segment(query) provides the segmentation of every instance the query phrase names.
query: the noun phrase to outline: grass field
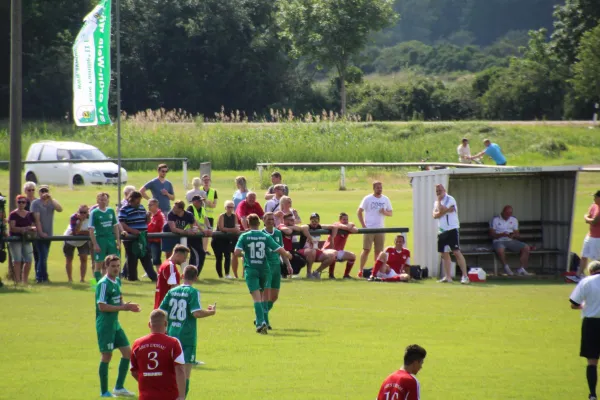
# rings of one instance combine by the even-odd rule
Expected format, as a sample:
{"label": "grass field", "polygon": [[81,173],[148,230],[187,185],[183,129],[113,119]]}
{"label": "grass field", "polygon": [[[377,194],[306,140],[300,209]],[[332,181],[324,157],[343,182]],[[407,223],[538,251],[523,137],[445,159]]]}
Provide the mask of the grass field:
{"label": "grass field", "polygon": [[[586,397],[585,362],[578,357],[580,314],[569,309],[567,298],[574,286],[557,281],[495,281],[467,286],[437,284],[431,280],[412,284],[386,284],[357,281],[285,281],[270,320],[275,329],[266,337],[253,333],[251,301],[243,281],[217,280],[212,256],[208,258],[198,286],[205,306],[218,301],[218,315],[199,321],[198,358],[207,364],[193,371],[189,399],[374,399],[382,380],[401,365],[404,346],[419,342],[430,353],[419,376],[423,399],[582,399]],[[0,399],[94,399],[99,393],[97,373],[99,358],[96,344],[93,295],[88,285],[67,285],[60,244],[53,243],[50,260],[51,285],[17,290],[10,288],[0,289],[1,322]],[[412,191],[402,172],[375,170],[350,170],[347,181],[350,191],[337,192],[337,171],[284,172],[295,206],[305,220],[312,211],[319,211],[324,222],[332,221],[342,209],[353,216],[360,200],[369,190],[369,181],[377,177],[384,181],[384,192],[391,198],[395,213],[386,226],[412,226]],[[147,333],[146,320],[153,303],[154,287],[150,282],[124,283],[124,300],[140,303],[142,314],[121,313],[120,320],[131,341]],[[60,234],[66,226],[68,217],[80,203],[91,203],[98,188],[54,188],[53,193],[66,210],[57,216],[54,229]],[[254,188],[259,185],[255,171],[213,171],[213,183],[222,201],[232,196],[234,176],[245,173]],[[582,174],[578,188],[576,216],[582,216],[589,205],[597,180],[593,174]],[[572,249],[579,253],[586,225],[577,217]],[[154,175],[150,173],[131,172],[130,183],[139,186]],[[179,195],[183,193],[180,173],[169,175]],[[359,235],[350,239],[348,249],[359,253]],[[115,384],[117,353],[110,368],[110,385]],[[134,380],[128,377],[125,387],[135,390]],[[7,182],[7,173],[1,172],[0,181]],[[113,202],[117,195],[111,187]],[[408,248],[413,247],[409,233]]]}

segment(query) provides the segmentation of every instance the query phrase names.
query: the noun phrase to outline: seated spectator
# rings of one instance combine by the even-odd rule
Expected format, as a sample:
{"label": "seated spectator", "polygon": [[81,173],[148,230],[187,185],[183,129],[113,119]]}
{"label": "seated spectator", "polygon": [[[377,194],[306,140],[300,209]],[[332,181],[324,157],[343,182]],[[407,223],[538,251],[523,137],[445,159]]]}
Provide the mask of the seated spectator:
{"label": "seated spectator", "polygon": [[287,196],[282,196],[279,202],[279,210],[274,212],[275,216],[275,221],[277,226],[283,224],[283,220],[284,216],[290,213],[294,216],[294,224],[299,225],[303,223],[298,213],[292,206],[292,199]]}
{"label": "seated spectator", "polygon": [[[12,261],[13,269],[12,273],[15,283],[20,283],[27,284],[33,256],[33,249],[32,242],[24,241],[9,242],[9,248]],[[10,236],[21,237],[25,235],[35,235],[36,229],[36,225],[33,214],[25,209],[27,205],[27,197],[23,195],[16,196],[17,208],[10,213],[8,219],[10,232]]]}
{"label": "seated spectator", "polygon": [[[302,233],[306,239],[312,241],[312,238],[309,232],[307,225],[299,226],[295,224],[294,214],[290,213],[283,217],[283,223],[276,227],[282,232],[283,238],[283,246],[285,250],[291,252],[292,256],[292,260],[290,260],[294,275],[298,275],[307,262],[306,258],[298,253],[294,246],[294,233]],[[282,275],[287,277],[287,269],[282,270]]]}
{"label": "seated spectator", "polygon": [[[329,267],[336,257],[337,251],[330,249],[319,248],[320,236],[319,234],[310,233],[311,237],[310,241],[304,236],[300,238],[300,249],[298,253],[304,256],[307,261],[307,278],[320,279],[320,274],[325,268]],[[312,230],[327,229],[331,230],[331,235],[335,237],[337,235],[338,227],[334,225],[320,225],[320,215],[314,212],[310,217],[310,223],[308,226],[309,232]],[[316,261],[321,263],[317,270],[311,273],[312,265]]]}
{"label": "seated spectator", "polygon": [[343,212],[339,214],[339,220],[333,224],[338,228],[337,235],[333,236],[331,233],[323,246],[324,249],[332,249],[336,251],[336,257],[329,268],[329,279],[336,279],[334,274],[336,261],[341,262],[346,261],[346,266],[343,279],[351,279],[350,273],[354,264],[357,256],[352,252],[344,250],[350,233],[357,233],[358,231],[354,223],[349,222],[349,218],[347,213]]}
{"label": "seated spectator", "polygon": [[515,252],[520,253],[520,266],[516,273],[519,275],[528,275],[527,268],[530,251],[530,247],[525,243],[517,240],[520,236],[518,221],[513,215],[513,210],[512,206],[508,205],[503,208],[501,215],[493,218],[490,224],[489,234],[493,239],[493,247],[504,267],[506,274],[511,276],[514,275],[506,260],[505,249]]}
{"label": "seated spectator", "polygon": [[[161,233],[166,222],[166,218],[158,206],[158,200],[154,199],[150,199],[148,203],[148,208],[150,216],[150,220],[148,223],[148,233]],[[148,244],[152,259],[153,266],[157,268],[161,265],[161,238],[148,238]]]}
{"label": "seated spectator", "polygon": [[[66,260],[66,271],[69,283],[72,283],[72,264],[74,256],[74,252],[77,247],[77,250],[80,262],[80,283],[84,283],[87,270],[87,264],[90,253],[90,242],[86,240],[84,241],[65,241],[63,245],[63,250]],[[89,210],[87,205],[80,205],[77,213],[74,213],[70,218],[70,222],[64,234],[66,236],[89,236]]]}
{"label": "seated spectator", "polygon": [[269,187],[265,195],[265,200],[270,200],[276,196],[275,187],[280,184],[283,188],[283,195],[288,196],[289,194],[289,190],[287,186],[288,185],[282,184],[282,178],[281,174],[277,171],[276,171],[271,174],[271,176],[272,186]]}
{"label": "seated spectator", "polygon": [[[232,263],[231,254],[234,252],[237,241],[237,236],[219,236],[213,237],[211,245],[214,252],[216,263],[216,270],[219,278],[223,278],[223,261],[224,259],[225,278],[230,279],[234,279],[230,274],[231,261]],[[241,223],[234,212],[234,201],[228,200],[224,203],[226,213],[220,214],[217,222],[216,231],[238,235],[240,232]],[[238,279],[237,270],[237,264],[234,264],[234,277]],[[233,258],[234,263],[237,261],[237,257]]]}
{"label": "seated spectator", "polygon": [[402,235],[397,235],[395,239],[395,246],[386,248],[383,252],[380,253],[376,262],[369,280],[398,281],[407,282],[411,280],[410,269],[410,251],[404,247],[405,239]]}
{"label": "seated spectator", "polygon": [[233,198],[235,209],[237,210],[238,205],[244,200],[245,200],[249,191],[248,191],[246,178],[242,176],[239,176],[235,178],[235,183],[237,187],[238,190],[233,194]]}
{"label": "seated spectator", "polygon": [[248,192],[246,199],[239,203],[236,209],[236,215],[240,220],[242,224],[244,231],[249,229],[247,218],[250,214],[256,214],[262,219],[264,215],[264,212],[261,206],[256,200],[256,193],[252,192]]}
{"label": "seated spectator", "polygon": [[276,184],[273,189],[274,191],[274,195],[270,200],[269,199],[265,205],[265,212],[273,212],[273,213],[277,212],[280,208],[280,201],[281,199],[284,195],[284,191],[285,185],[280,184]]}
{"label": "seated spectator", "polygon": [[192,181],[193,189],[188,191],[186,194],[186,202],[191,203],[194,196],[198,195],[202,197],[206,197],[206,193],[202,188],[203,184],[202,180],[198,177],[194,177]]}

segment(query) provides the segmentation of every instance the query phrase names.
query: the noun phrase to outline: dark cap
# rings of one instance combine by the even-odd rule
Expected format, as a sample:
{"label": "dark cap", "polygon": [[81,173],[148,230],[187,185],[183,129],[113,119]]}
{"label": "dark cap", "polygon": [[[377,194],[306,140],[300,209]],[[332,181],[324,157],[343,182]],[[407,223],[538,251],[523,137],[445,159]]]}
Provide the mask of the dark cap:
{"label": "dark cap", "polygon": [[310,215],[310,219],[311,219],[315,218],[320,219],[320,217],[318,213],[313,213]]}
{"label": "dark cap", "polygon": [[600,190],[599,190],[593,195],[596,197],[600,197]]}
{"label": "dark cap", "polygon": [[199,195],[194,195],[191,200],[193,201],[191,202],[196,201],[203,201],[205,198]]}

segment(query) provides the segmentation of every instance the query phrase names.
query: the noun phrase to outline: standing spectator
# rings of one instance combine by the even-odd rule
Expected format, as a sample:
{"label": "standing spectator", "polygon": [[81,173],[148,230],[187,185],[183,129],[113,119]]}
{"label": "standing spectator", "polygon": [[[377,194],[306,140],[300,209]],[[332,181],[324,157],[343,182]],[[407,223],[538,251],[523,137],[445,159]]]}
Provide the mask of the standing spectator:
{"label": "standing spectator", "polygon": [[343,212],[339,214],[339,220],[333,224],[338,230],[336,235],[329,235],[323,247],[325,249],[334,249],[336,252],[336,257],[329,268],[329,279],[335,279],[334,273],[336,261],[341,262],[346,261],[346,266],[343,279],[351,279],[350,273],[356,260],[356,256],[353,252],[344,250],[348,238],[351,233],[357,233],[358,231],[354,223],[349,222],[349,217],[347,213]]}
{"label": "standing spectator", "polygon": [[[205,254],[203,250],[201,238],[196,237],[199,227],[194,217],[194,214],[185,210],[185,202],[176,200],[171,211],[167,216],[167,223],[163,228],[163,232],[172,232],[184,236],[188,236],[188,247],[190,251],[190,264],[198,266],[199,273],[204,264]],[[173,249],[181,240],[178,238],[164,238],[162,241],[162,249],[166,254],[167,258],[171,257]],[[204,235],[210,235],[210,231],[207,229],[203,230]]]}
{"label": "standing spectator", "polygon": [[580,281],[570,296],[571,309],[582,310],[583,321],[582,322],[581,337],[580,356],[587,359],[586,376],[590,393],[589,400],[597,400],[596,390],[597,382],[597,366],[600,355],[600,262],[594,261],[589,264],[589,270],[590,276]]}
{"label": "standing spectator", "polygon": [[91,246],[94,253],[94,278],[98,283],[106,271],[106,266],[104,261],[107,256],[112,255],[119,255],[121,246],[119,226],[116,214],[113,208],[108,207],[109,201],[109,195],[104,192],[99,192],[96,197],[97,207],[90,213],[88,230],[90,231]]}
{"label": "standing spectator", "polygon": [[[374,193],[366,196],[362,200],[358,209],[357,215],[362,228],[385,228],[384,219],[386,216],[391,217],[393,214],[392,206],[388,197],[382,194],[383,187],[381,182],[375,181],[372,186]],[[364,268],[373,244],[375,248],[374,257],[374,262],[376,262],[378,254],[383,250],[385,239],[385,233],[379,233],[375,234],[363,234],[363,251],[361,252],[360,267],[358,277],[362,277]]]}
{"label": "standing spectator", "polygon": [[589,260],[600,260],[600,189],[594,195],[593,203],[589,208],[587,214],[584,215],[585,223],[589,225],[589,231],[584,240],[580,265],[577,272],[577,278],[581,279],[581,278],[585,277],[585,273]]}
{"label": "standing spectator", "polygon": [[462,273],[461,284],[469,284],[469,279],[467,273],[466,262],[460,249],[459,230],[460,225],[457,210],[457,204],[454,198],[447,194],[446,190],[443,185],[439,184],[435,188],[437,199],[434,203],[433,213],[433,218],[438,220],[439,229],[438,238],[438,252],[442,254],[444,270],[444,277],[438,282],[452,282],[451,271],[451,264],[450,251],[452,251],[460,267]]}
{"label": "standing spectator", "polygon": [[226,236],[220,235],[213,237],[211,245],[216,259],[216,270],[219,277],[223,279],[223,260],[224,258],[225,278],[230,279],[234,278],[230,275],[231,255],[235,249],[235,245],[237,241],[237,236],[240,232],[240,225],[241,225],[234,212],[234,202],[228,199],[224,204],[226,213],[220,214],[215,231],[231,234]]}
{"label": "standing spectator", "polygon": [[[40,198],[35,200],[31,204],[31,212],[33,212],[36,224],[37,233],[40,238],[46,238],[53,235],[53,222],[54,212],[62,212],[62,207],[51,195],[48,186],[42,185],[39,189],[39,194]],[[47,264],[51,241],[39,240],[35,243],[39,256],[39,261],[36,265],[36,279],[37,283],[49,283]]]}
{"label": "standing spectator", "polygon": [[292,208],[292,199],[287,196],[282,196],[279,202],[279,210],[274,212],[275,216],[276,227],[284,223],[284,217],[291,213],[294,218],[294,224],[299,225],[303,223],[296,209]]}
{"label": "standing spectator", "polygon": [[30,211],[31,204],[36,198],[35,194],[36,188],[36,184],[33,182],[28,181],[24,184],[23,188],[23,192],[26,196],[26,201],[27,201],[25,210]]}
{"label": "standing spectator", "polygon": [[249,229],[247,218],[250,214],[256,214],[262,219],[264,212],[260,204],[256,200],[256,193],[252,192],[248,192],[246,199],[240,202],[236,209],[236,214],[240,220],[242,224],[244,231]]}
{"label": "standing spectator", "polygon": [[202,184],[202,179],[198,177],[194,177],[196,178],[193,178],[192,183],[193,189],[188,191],[186,194],[186,200],[189,204],[190,203],[192,202],[192,198],[196,195],[198,195],[202,197],[206,197],[206,192],[201,188]]}
{"label": "standing spectator", "polygon": [[[161,233],[166,222],[166,218],[158,206],[158,200],[154,199],[150,199],[148,203],[148,208],[150,215],[150,221],[148,224],[148,233]],[[153,264],[157,269],[161,264],[161,238],[148,238],[148,242]]]}
{"label": "standing spectator", "polygon": [[[193,214],[195,220],[199,230],[203,232],[212,232],[212,225],[206,215],[206,209],[204,206],[204,199],[198,195],[194,195],[192,203],[188,207],[187,211]],[[192,255],[190,261],[192,265],[197,265],[200,273],[202,269],[205,259],[207,253],[205,249],[206,247],[205,240],[206,242],[211,234],[205,234],[201,237],[195,236],[188,238],[188,245],[192,251]]]}
{"label": "standing spectator", "polygon": [[[123,192],[123,199],[121,200],[121,204],[119,205],[119,209],[124,207],[128,205],[128,199],[131,193],[135,191],[136,191],[136,187],[131,185],[129,185],[124,187]],[[109,198],[110,200],[110,195]]]}
{"label": "standing spectator", "polygon": [[[9,242],[9,248],[13,264],[13,276],[15,283],[22,283],[27,284],[32,260],[33,248],[32,243],[28,241],[21,241],[17,242]],[[25,209],[27,202],[27,197],[19,194],[16,198],[17,208],[10,213],[8,218],[10,230],[10,236],[21,237],[27,234],[33,234],[36,230],[35,222],[33,214]]]}
{"label": "standing spectator", "polygon": [[[120,209],[118,219],[121,225],[122,230],[128,234],[139,236],[143,232],[147,232],[148,228],[147,216],[145,208],[141,204],[142,196],[140,192],[135,191],[130,194],[127,206]],[[157,279],[157,275],[152,265],[151,253],[146,250],[144,254],[140,257],[134,250],[134,242],[141,239],[137,239],[124,241],[125,248],[127,259],[127,271],[122,272],[127,272],[128,280],[133,281],[138,281],[137,265],[139,259],[148,277],[155,283]]]}
{"label": "standing spectator", "polygon": [[274,213],[280,210],[280,202],[284,194],[285,190],[284,189],[286,185],[278,184],[273,187],[274,192],[274,196],[265,204],[265,212],[272,212]]}
{"label": "standing spectator", "polygon": [[276,171],[271,174],[271,176],[272,186],[269,187],[265,195],[265,200],[270,200],[275,197],[276,193],[275,190],[275,186],[280,185],[284,186],[283,187],[283,195],[288,196],[289,194],[289,189],[287,185],[283,184],[282,183],[282,178],[281,174],[277,171]]}
{"label": "standing spectator", "polygon": [[[66,260],[66,271],[69,283],[72,283],[72,266],[75,249],[76,247],[80,261],[80,283],[84,283],[87,267],[88,258],[90,253],[90,246],[89,241],[85,240],[86,241],[64,241],[63,250]],[[78,211],[70,217],[70,222],[64,234],[66,236],[89,236],[89,210],[87,205],[80,205]]]}
{"label": "standing spectator", "polygon": [[[211,179],[209,175],[206,174],[202,176],[203,188],[202,188],[205,193],[204,198],[204,210],[209,222],[210,229],[214,229],[214,217],[215,213],[216,203],[218,199],[217,191],[210,187]],[[203,246],[205,251],[207,255],[211,255],[208,249],[208,237],[204,236],[203,239]]]}
{"label": "standing spectator", "polygon": [[417,373],[422,369],[424,360],[427,353],[425,349],[417,344],[407,346],[405,351],[403,368],[395,372],[387,377],[382,384],[376,400],[420,400],[420,385],[416,377]]}
{"label": "standing spectator", "polygon": [[234,191],[233,197],[234,205],[237,211],[238,204],[247,198],[248,191],[246,178],[242,176],[239,176],[235,178],[235,182],[238,189],[235,193]]}
{"label": "standing spectator", "polygon": [[145,184],[140,190],[141,195],[148,200],[151,198],[146,194],[147,189],[151,191],[153,197],[159,201],[159,207],[164,214],[168,213],[171,209],[170,201],[175,199],[173,184],[165,178],[169,170],[167,164],[160,164],[158,167],[158,177],[153,179]]}
{"label": "standing spectator", "polygon": [[503,154],[501,150],[500,146],[495,143],[493,143],[488,139],[484,139],[484,145],[486,148],[477,154],[468,158],[472,160],[482,157],[484,154],[492,158],[497,165],[504,166],[507,164],[507,159]]}
{"label": "standing spectator", "polygon": [[459,162],[462,163],[470,164],[472,160],[471,161],[470,147],[468,143],[468,139],[467,138],[463,138],[461,144],[457,147],[457,151],[459,158]]}

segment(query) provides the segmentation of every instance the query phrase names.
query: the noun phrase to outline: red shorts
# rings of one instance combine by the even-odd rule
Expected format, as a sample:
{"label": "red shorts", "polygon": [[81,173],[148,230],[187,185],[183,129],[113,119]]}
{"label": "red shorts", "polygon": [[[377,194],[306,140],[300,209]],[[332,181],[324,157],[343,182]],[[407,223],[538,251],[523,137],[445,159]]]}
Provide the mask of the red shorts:
{"label": "red shorts", "polygon": [[[317,262],[323,253],[323,251],[318,249],[315,250],[316,252],[315,259]],[[304,255],[305,250],[312,250],[314,249],[307,249],[303,248],[298,250],[297,253],[305,257],[305,253]]]}

